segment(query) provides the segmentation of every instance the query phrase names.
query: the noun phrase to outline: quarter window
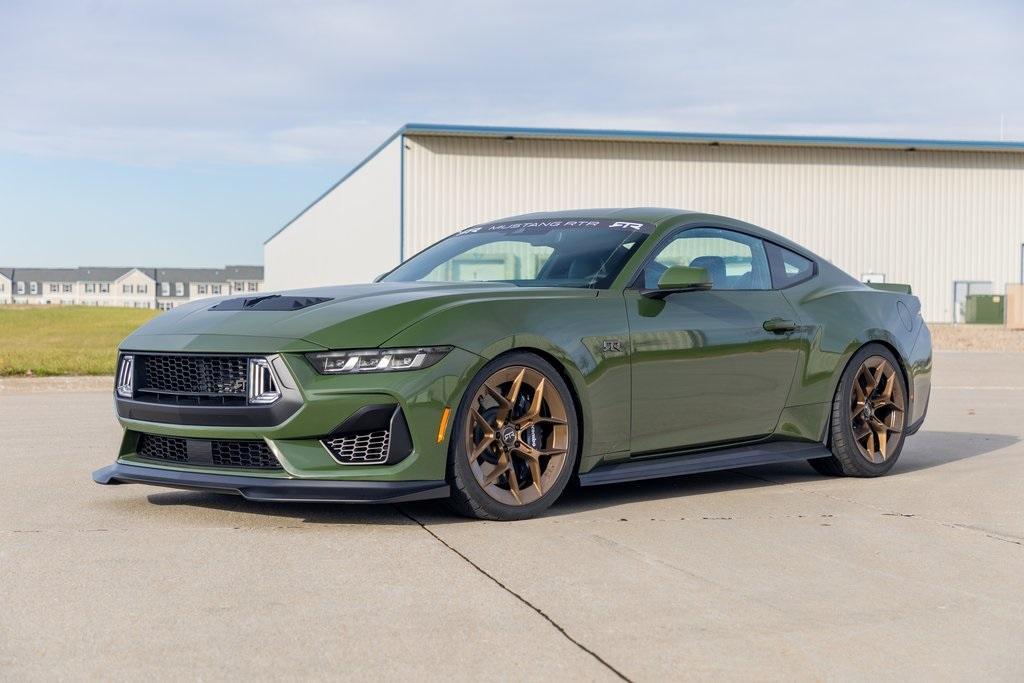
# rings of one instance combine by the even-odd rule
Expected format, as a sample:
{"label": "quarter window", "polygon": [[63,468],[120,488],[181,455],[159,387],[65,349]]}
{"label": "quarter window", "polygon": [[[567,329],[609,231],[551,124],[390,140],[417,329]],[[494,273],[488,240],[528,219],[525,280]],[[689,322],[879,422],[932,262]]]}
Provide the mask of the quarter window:
{"label": "quarter window", "polygon": [[814,262],[796,253],[772,243],[768,243],[767,248],[769,259],[771,263],[773,284],[776,289],[783,289],[803,282],[814,276],[816,271]]}
{"label": "quarter window", "polygon": [[707,269],[715,290],[766,290],[771,288],[770,269],[762,240],[744,234],[717,228],[697,228],[683,231],[662,248],[654,259],[644,268],[643,279],[645,289],[655,289],[662,274],[669,268],[676,266],[700,267]]}

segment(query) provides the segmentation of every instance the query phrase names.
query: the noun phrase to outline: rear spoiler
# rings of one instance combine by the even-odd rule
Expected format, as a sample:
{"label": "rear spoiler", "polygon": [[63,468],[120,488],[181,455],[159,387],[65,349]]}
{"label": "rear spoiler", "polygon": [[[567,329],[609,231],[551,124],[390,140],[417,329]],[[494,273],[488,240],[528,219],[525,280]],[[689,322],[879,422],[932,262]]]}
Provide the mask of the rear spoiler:
{"label": "rear spoiler", "polygon": [[911,285],[907,284],[893,283],[864,283],[869,287],[877,290],[896,293],[908,294],[912,294],[912,290]]}

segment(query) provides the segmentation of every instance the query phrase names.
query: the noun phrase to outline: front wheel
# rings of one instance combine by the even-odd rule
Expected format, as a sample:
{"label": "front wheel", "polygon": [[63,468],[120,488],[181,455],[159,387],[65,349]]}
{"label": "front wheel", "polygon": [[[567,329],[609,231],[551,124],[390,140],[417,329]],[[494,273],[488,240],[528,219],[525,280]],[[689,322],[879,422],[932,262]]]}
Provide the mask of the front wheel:
{"label": "front wheel", "polygon": [[571,392],[555,368],[539,356],[527,353],[514,353],[496,359],[483,368],[470,384],[460,404],[453,433],[448,468],[452,489],[451,503],[461,514],[489,520],[514,520],[535,516],[550,506],[564,490],[574,471],[577,454],[578,422]]}
{"label": "front wheel", "polygon": [[907,405],[907,390],[906,383],[897,360],[887,348],[879,344],[868,344],[854,355],[844,373],[834,398],[830,428],[830,443],[833,456],[809,461],[816,470],[827,475],[869,477],[884,475],[895,465],[903,446]]}

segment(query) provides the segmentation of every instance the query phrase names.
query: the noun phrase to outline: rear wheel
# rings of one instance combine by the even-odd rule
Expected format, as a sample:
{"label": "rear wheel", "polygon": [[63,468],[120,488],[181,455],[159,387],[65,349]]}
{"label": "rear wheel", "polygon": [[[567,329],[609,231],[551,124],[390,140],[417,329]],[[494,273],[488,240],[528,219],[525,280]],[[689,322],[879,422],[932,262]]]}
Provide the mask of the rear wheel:
{"label": "rear wheel", "polygon": [[551,505],[566,487],[575,467],[578,433],[575,405],[568,387],[553,366],[540,357],[526,353],[513,353],[495,360],[484,367],[468,388],[459,408],[448,467],[453,493],[450,503],[463,514],[484,519],[503,520],[523,519],[536,515]]}
{"label": "rear wheel", "polygon": [[830,429],[830,443],[833,456],[809,461],[816,470],[826,475],[871,477],[885,474],[893,467],[902,450],[907,406],[907,387],[897,360],[887,348],[879,344],[869,344],[858,351],[851,360],[841,380],[833,401]]}

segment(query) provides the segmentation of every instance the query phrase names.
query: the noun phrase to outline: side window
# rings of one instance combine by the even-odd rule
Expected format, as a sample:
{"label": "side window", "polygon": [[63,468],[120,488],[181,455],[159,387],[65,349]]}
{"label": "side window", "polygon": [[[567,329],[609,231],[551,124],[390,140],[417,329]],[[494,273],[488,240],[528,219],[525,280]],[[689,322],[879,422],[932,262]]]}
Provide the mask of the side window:
{"label": "side window", "polygon": [[789,250],[768,242],[767,250],[771,266],[773,284],[776,289],[783,289],[804,282],[815,275],[816,269],[814,262]]}
{"label": "side window", "polygon": [[771,277],[764,246],[761,240],[741,233],[715,228],[699,228],[681,232],[658,252],[653,261],[646,266],[643,276],[645,289],[656,288],[658,280],[668,267],[679,266],[703,267],[707,270],[713,284],[713,289],[724,290],[771,290]]}

